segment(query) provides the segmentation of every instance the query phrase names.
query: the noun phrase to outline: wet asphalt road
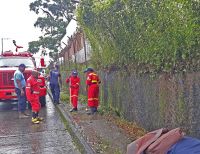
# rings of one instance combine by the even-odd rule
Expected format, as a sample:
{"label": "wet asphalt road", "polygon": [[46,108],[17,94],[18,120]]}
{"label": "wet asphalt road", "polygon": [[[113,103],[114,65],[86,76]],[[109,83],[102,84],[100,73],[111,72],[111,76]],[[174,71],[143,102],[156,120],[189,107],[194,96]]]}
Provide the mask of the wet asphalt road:
{"label": "wet asphalt road", "polygon": [[50,101],[50,99],[47,95],[47,104],[45,108],[43,108],[40,115],[45,118],[44,122],[38,125],[31,124],[31,118],[23,119],[18,119],[18,113],[16,109],[17,108],[16,104],[12,104],[10,103],[6,105],[5,103],[0,103],[0,154],[79,154],[78,150],[77,150],[72,141],[71,137],[68,132],[66,132],[65,128],[54,106]]}

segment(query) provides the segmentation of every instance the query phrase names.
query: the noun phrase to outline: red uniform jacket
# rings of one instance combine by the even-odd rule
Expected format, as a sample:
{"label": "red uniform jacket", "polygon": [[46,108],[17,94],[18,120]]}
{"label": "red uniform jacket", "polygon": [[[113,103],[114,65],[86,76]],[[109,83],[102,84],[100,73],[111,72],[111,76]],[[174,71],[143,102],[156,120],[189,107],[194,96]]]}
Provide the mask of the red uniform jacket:
{"label": "red uniform jacket", "polygon": [[88,87],[88,106],[91,107],[98,107],[99,105],[99,85],[101,81],[100,80],[97,74],[93,72],[92,73],[88,73],[86,83]]}
{"label": "red uniform jacket", "polygon": [[72,103],[73,107],[76,108],[77,108],[78,100],[79,87],[80,79],[77,75],[76,77],[74,76],[70,76],[70,77],[66,79],[66,83],[69,83],[70,89],[69,88],[70,92],[70,103]]}
{"label": "red uniform jacket", "polygon": [[80,79],[77,75],[77,77],[71,76],[70,77],[66,79],[66,83],[67,83],[71,84],[70,85],[69,84],[70,88],[79,89]]}
{"label": "red uniform jacket", "polygon": [[90,72],[87,76],[86,84],[89,85],[89,86],[93,84],[97,84],[101,83],[101,82],[97,74],[92,72],[91,74]]}
{"label": "red uniform jacket", "polygon": [[40,87],[38,82],[36,78],[35,79],[32,75],[27,79],[26,88],[26,92],[27,100],[31,102],[32,101],[33,101],[37,99],[39,99],[40,91]]}

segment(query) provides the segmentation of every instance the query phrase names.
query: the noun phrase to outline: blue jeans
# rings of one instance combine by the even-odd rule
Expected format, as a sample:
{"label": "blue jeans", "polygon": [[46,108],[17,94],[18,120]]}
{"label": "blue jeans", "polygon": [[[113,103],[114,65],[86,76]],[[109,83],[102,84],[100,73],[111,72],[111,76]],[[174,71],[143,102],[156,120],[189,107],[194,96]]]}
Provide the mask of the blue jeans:
{"label": "blue jeans", "polygon": [[[16,88],[15,87],[15,91],[17,95],[18,101],[18,109],[20,112],[24,112],[26,109],[26,97],[25,93],[23,94],[25,95],[21,96],[21,92],[20,89]],[[23,88],[24,92],[25,92],[25,88]]]}
{"label": "blue jeans", "polygon": [[54,103],[59,103],[60,95],[60,89],[59,84],[54,84],[50,83],[50,86],[51,92],[53,96]]}

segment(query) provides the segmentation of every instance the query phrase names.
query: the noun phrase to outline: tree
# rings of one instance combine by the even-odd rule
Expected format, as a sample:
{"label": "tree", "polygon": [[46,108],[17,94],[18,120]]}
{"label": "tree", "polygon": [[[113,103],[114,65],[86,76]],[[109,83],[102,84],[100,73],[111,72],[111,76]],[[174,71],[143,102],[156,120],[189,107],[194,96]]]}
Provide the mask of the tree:
{"label": "tree", "polygon": [[93,50],[92,54],[91,63],[97,68],[108,68],[113,69],[113,67],[119,69],[123,68],[142,73],[171,72],[178,72],[196,70],[200,68],[200,28],[199,23],[200,19],[199,12],[200,0],[194,0],[189,1],[185,0],[150,0],[107,0],[101,1],[81,0],[77,13],[77,18],[81,26],[90,42]]}
{"label": "tree", "polygon": [[73,15],[75,8],[75,3],[71,2],[71,0],[51,0],[53,1],[47,0],[36,0],[30,4],[30,11],[34,12],[39,16],[36,21],[34,25],[35,27],[40,28],[43,33],[43,36],[39,37],[40,38],[36,41],[29,42],[29,51],[33,53],[37,53],[40,49],[40,48],[44,48],[50,50],[50,56],[57,55],[58,49],[60,45],[60,41],[64,36],[66,32],[65,29],[68,24],[73,17],[75,15]]}

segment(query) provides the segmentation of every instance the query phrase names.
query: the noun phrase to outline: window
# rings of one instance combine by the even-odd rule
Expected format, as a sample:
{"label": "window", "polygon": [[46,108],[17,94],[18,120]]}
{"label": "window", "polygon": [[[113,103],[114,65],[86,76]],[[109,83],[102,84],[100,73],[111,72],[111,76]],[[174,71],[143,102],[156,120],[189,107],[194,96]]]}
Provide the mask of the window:
{"label": "window", "polygon": [[26,65],[26,67],[34,68],[34,64],[32,60],[33,59],[28,58],[18,57],[9,57],[3,58],[5,57],[1,58],[0,59],[0,67],[17,67],[22,63]]}

